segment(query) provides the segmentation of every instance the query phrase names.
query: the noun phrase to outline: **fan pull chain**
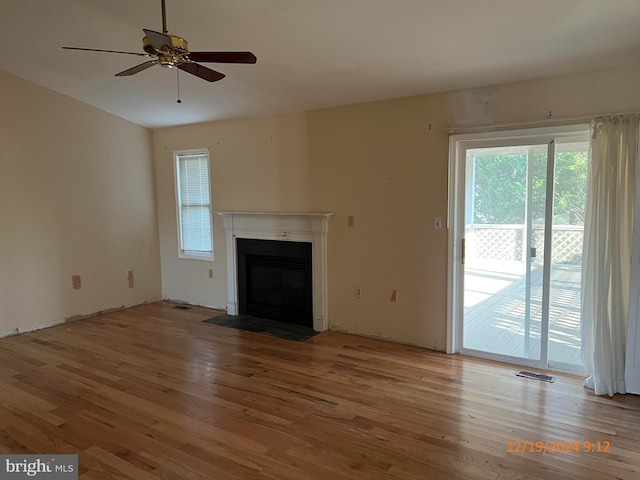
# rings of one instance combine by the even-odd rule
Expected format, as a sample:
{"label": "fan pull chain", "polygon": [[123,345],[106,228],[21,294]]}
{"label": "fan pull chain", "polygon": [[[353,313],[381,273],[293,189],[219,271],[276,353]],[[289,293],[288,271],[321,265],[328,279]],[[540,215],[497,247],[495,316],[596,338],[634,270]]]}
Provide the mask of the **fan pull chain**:
{"label": "fan pull chain", "polygon": [[180,69],[176,68],[177,85],[177,89],[178,97],[177,102],[178,104],[182,103],[181,99],[180,98],[180,89],[179,74],[179,70]]}

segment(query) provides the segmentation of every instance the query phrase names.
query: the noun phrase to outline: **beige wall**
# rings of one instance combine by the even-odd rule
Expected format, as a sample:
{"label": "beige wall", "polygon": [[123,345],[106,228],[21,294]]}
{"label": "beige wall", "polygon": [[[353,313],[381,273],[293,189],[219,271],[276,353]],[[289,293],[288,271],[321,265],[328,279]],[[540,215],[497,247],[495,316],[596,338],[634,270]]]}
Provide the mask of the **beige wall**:
{"label": "beige wall", "polygon": [[[60,321],[70,317],[161,299],[159,252],[150,131],[84,104],[0,71],[0,335]],[[74,273],[82,276],[82,290],[72,290],[71,277]],[[135,272],[135,288],[128,289],[126,273],[130,268]]]}
{"label": "beige wall", "polygon": [[[441,350],[445,347],[447,273],[447,230],[433,230],[433,216],[447,216],[448,129],[452,125],[496,124],[544,120],[550,110],[555,118],[640,110],[640,66],[584,75],[560,77],[435,95],[429,95],[292,114],[211,123],[153,131],[164,297],[218,308],[226,306],[226,271],[224,230],[219,218],[214,219],[215,262],[178,259],[172,150],[206,147],[210,148],[214,210],[235,210],[335,212],[329,231],[329,319],[332,328],[410,343]],[[392,289],[399,290],[399,303],[389,302]],[[364,288],[364,299],[355,299],[354,287]],[[347,227],[348,215],[355,216],[355,228]],[[214,278],[208,279],[208,268],[214,269]]]}

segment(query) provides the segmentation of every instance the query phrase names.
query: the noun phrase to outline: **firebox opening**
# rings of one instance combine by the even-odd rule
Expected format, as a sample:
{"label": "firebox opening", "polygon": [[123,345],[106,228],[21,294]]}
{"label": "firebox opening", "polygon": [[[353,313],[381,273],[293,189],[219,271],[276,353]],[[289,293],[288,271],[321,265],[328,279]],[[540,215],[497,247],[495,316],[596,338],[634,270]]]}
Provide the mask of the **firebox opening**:
{"label": "firebox opening", "polygon": [[237,250],[239,314],[287,322],[313,328],[312,243],[238,238],[236,242]]}

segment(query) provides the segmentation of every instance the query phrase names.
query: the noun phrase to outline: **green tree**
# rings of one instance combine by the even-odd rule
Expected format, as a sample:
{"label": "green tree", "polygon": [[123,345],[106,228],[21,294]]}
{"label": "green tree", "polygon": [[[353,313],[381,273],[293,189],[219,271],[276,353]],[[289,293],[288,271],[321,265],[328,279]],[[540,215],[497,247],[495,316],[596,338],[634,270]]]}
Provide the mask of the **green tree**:
{"label": "green tree", "polygon": [[525,154],[508,154],[503,155],[479,156],[475,157],[474,181],[474,208],[473,223],[480,224],[515,224],[524,223],[526,183],[526,164],[527,158]]}
{"label": "green tree", "polygon": [[588,150],[579,152],[564,152],[556,155],[554,193],[554,223],[568,225],[584,225],[587,190],[588,156]]}
{"label": "green tree", "polygon": [[[473,224],[523,224],[525,220],[527,169],[527,155],[523,153],[500,155],[479,155],[474,158],[474,193]],[[553,215],[554,224],[575,225],[584,225],[588,160],[588,150],[556,153],[554,180],[554,204]],[[546,203],[546,172],[547,164],[546,153],[536,153],[533,158],[532,172],[533,171],[531,199],[532,217],[534,224],[544,222]]]}

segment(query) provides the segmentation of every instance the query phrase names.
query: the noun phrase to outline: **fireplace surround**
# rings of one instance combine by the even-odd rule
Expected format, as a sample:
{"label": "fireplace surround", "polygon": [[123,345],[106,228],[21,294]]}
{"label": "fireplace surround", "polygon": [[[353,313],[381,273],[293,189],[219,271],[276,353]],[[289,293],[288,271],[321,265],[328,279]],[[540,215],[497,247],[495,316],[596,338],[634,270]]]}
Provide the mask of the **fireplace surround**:
{"label": "fireplace surround", "polygon": [[239,315],[238,262],[237,239],[249,239],[270,240],[282,242],[299,242],[311,244],[312,268],[312,301],[313,329],[317,331],[327,330],[328,326],[327,299],[327,245],[328,223],[333,213],[278,213],[225,211],[216,213],[222,217],[225,229],[227,258],[227,313],[231,315]]}

